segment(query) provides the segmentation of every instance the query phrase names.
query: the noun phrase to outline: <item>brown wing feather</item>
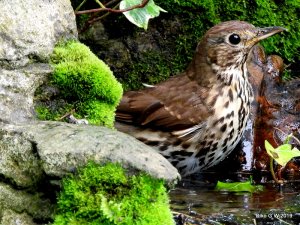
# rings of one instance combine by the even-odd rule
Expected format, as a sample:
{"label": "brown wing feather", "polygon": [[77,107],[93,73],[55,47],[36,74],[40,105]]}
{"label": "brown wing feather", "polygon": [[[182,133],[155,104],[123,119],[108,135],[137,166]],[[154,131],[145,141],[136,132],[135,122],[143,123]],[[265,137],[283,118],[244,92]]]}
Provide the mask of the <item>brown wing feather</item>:
{"label": "brown wing feather", "polygon": [[148,125],[164,130],[182,130],[194,126],[203,122],[208,116],[210,112],[210,107],[203,103],[207,97],[208,90],[204,87],[200,87],[198,83],[189,79],[185,74],[183,74],[172,78],[156,86],[139,91],[132,91],[125,93],[121,102],[117,109],[116,118],[119,121],[145,126]]}

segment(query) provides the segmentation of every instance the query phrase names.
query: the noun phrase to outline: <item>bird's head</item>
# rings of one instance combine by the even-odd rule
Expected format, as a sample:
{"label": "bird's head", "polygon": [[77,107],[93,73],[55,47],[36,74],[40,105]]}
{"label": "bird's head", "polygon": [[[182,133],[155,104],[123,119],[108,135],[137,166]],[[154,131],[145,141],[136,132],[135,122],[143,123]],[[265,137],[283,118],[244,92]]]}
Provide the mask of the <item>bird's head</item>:
{"label": "bird's head", "polygon": [[245,62],[247,55],[252,47],[260,41],[269,37],[275,34],[285,30],[285,28],[276,26],[272,27],[260,28],[256,27],[249,23],[242,21],[228,21],[219,24],[215,26],[208,30],[203,38],[199,48],[205,46],[207,54],[208,59],[214,63],[220,66],[225,66],[231,63],[240,64]]}
{"label": "bird's head", "polygon": [[242,21],[238,21],[229,21],[218,24],[208,30],[198,45],[196,51],[196,53],[192,62],[187,70],[187,74],[191,79],[195,79],[203,85],[210,85],[216,77],[211,75],[215,74],[220,77],[220,71],[241,69],[243,64],[246,62],[247,56],[253,46],[260,41],[280,32],[285,30],[285,28],[276,26],[272,27],[260,28],[256,27],[249,23]]}

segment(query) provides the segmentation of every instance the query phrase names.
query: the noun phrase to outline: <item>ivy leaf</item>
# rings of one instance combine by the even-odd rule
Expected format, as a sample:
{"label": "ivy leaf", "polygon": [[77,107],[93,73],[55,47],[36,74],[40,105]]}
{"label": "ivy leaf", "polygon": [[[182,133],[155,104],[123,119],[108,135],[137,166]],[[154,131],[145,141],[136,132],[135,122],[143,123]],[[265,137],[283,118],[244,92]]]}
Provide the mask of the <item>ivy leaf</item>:
{"label": "ivy leaf", "polygon": [[253,185],[252,186],[251,181],[241,182],[223,183],[225,182],[218,181],[215,189],[219,191],[239,192],[249,192],[253,193],[254,192],[258,192],[263,190],[263,186],[261,185]]}
{"label": "ivy leaf", "polygon": [[[141,8],[134,9],[123,13],[128,20],[132,23],[139,27],[143,28],[146,30],[148,26],[148,23],[149,19],[159,16],[160,12],[160,11],[165,12],[167,12],[165,10],[155,4],[153,0],[150,0],[146,5],[145,7]],[[130,7],[136,5],[141,4],[141,0],[122,0],[120,3],[120,10],[122,10]]]}
{"label": "ivy leaf", "polygon": [[284,144],[274,149],[272,145],[266,140],[265,143],[265,147],[268,154],[279,164],[284,167],[292,158],[300,156],[300,152],[297,148],[293,148],[292,150],[292,145],[290,144]]}

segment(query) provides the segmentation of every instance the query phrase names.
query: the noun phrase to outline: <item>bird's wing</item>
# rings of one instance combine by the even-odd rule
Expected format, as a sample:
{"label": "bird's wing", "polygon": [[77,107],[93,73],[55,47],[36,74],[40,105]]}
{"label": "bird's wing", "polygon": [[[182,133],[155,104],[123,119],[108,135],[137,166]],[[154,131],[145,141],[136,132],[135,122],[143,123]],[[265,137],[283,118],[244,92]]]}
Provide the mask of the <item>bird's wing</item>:
{"label": "bird's wing", "polygon": [[198,83],[194,81],[192,81],[186,76],[181,75],[180,77],[174,77],[159,85],[139,91],[132,91],[125,93],[121,102],[117,109],[116,118],[119,121],[130,123],[143,126],[150,126],[161,130],[170,131],[175,131],[174,135],[181,136],[191,134],[202,127],[204,122],[210,113],[211,109],[207,104],[204,104],[208,91],[205,87],[200,87]]}

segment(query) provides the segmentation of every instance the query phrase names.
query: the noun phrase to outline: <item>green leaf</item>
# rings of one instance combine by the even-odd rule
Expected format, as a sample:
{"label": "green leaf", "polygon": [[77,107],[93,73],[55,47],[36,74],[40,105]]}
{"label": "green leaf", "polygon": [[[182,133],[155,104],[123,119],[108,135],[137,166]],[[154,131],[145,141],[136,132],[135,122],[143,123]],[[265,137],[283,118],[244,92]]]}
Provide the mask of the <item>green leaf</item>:
{"label": "green leaf", "polygon": [[261,185],[253,185],[252,186],[251,181],[241,182],[223,183],[225,182],[218,181],[216,186],[215,190],[221,191],[238,192],[249,192],[253,193],[254,192],[258,192],[263,190],[263,186]]}
{"label": "green leaf", "polygon": [[[165,10],[155,4],[153,0],[150,0],[146,6],[142,8],[139,8],[128,11],[123,13],[128,20],[132,23],[139,27],[143,28],[146,30],[148,26],[148,23],[149,19],[159,16],[160,12],[160,11],[165,12],[167,12]],[[142,0],[122,0],[120,3],[120,10],[122,10],[130,7],[136,5],[141,4]]]}
{"label": "green leaf", "polygon": [[297,148],[293,148],[292,150],[292,145],[290,144],[284,144],[280,146],[275,149],[274,148],[266,139],[265,143],[265,147],[268,154],[279,164],[284,167],[292,158],[300,156],[300,152]]}

